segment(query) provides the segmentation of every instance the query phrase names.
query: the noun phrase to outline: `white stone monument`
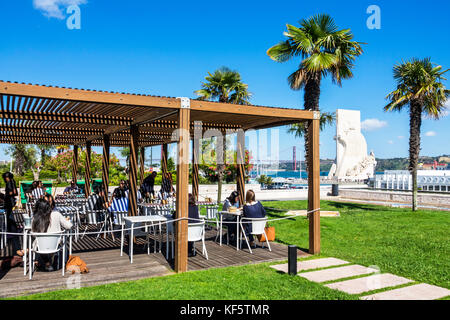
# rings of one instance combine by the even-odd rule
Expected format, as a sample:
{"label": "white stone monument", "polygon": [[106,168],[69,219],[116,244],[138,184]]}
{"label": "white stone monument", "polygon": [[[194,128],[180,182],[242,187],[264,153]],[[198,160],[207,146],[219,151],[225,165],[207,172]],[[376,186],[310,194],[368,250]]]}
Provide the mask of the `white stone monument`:
{"label": "white stone monument", "polygon": [[336,112],[336,129],[337,133],[335,138],[337,147],[336,152],[336,164],[333,165],[329,173],[329,178],[345,181],[353,181],[362,180],[373,177],[376,164],[374,153],[367,154],[367,144],[365,139],[361,132],[360,111],[338,109]]}

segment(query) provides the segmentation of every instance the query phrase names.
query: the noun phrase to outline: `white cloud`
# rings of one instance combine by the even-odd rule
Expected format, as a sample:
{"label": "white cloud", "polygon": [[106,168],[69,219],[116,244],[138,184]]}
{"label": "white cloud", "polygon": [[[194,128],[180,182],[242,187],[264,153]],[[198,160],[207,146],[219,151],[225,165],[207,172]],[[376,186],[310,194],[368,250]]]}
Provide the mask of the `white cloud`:
{"label": "white cloud", "polygon": [[436,136],[438,134],[434,131],[429,131],[425,133],[425,136],[430,137]]}
{"label": "white cloud", "polygon": [[33,0],[33,4],[34,8],[39,10],[46,16],[50,18],[65,19],[65,9],[72,5],[78,5],[87,3],[87,0]]}
{"label": "white cloud", "polygon": [[387,144],[394,144],[394,141],[390,140],[386,141],[389,143]]}
{"label": "white cloud", "polygon": [[398,136],[398,139],[404,139],[406,137],[402,136]]}
{"label": "white cloud", "polygon": [[367,119],[362,122],[361,121],[361,126],[362,130],[368,131],[372,131],[380,129],[387,126],[389,124],[385,121],[382,121],[378,119],[374,118],[375,119]]}

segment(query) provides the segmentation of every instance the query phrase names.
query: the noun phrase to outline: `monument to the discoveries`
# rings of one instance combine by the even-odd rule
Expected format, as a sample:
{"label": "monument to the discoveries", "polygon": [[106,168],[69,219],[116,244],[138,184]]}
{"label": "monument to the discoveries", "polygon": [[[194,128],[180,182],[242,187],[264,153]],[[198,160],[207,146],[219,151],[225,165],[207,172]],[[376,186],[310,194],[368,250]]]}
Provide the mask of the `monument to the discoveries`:
{"label": "monument to the discoveries", "polygon": [[373,177],[376,164],[374,153],[367,154],[367,144],[365,139],[361,132],[360,111],[338,109],[336,112],[336,129],[337,133],[335,138],[337,147],[336,152],[336,163],[332,165],[329,174],[329,178],[345,181],[351,181],[362,180]]}

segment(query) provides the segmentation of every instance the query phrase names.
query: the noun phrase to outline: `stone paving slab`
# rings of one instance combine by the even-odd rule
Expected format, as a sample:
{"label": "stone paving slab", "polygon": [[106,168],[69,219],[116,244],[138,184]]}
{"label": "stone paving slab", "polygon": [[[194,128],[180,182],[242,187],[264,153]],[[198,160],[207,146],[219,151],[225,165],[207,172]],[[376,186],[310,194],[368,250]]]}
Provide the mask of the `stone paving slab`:
{"label": "stone paving slab", "polygon": [[397,289],[382,292],[371,295],[361,297],[362,300],[432,300],[442,298],[450,295],[450,290],[440,287],[422,283]]}
{"label": "stone paving slab", "polygon": [[353,279],[340,282],[333,283],[324,285],[332,289],[340,290],[349,294],[359,294],[361,293],[384,288],[396,286],[412,282],[411,280],[391,274],[387,273],[385,274],[377,274],[361,278]]}
{"label": "stone paving slab", "polygon": [[359,265],[352,265],[348,266],[341,267],[328,269],[297,274],[300,276],[314,282],[318,282],[318,283],[350,277],[373,273],[378,271],[378,270]]}
{"label": "stone paving slab", "polygon": [[[318,269],[321,268],[341,265],[350,263],[348,262],[340,259],[334,258],[320,258],[322,259],[317,259],[302,261],[298,261],[297,264],[297,270],[298,272],[306,270]],[[272,265],[271,267],[279,271],[286,273],[288,272],[288,263],[284,264]]]}

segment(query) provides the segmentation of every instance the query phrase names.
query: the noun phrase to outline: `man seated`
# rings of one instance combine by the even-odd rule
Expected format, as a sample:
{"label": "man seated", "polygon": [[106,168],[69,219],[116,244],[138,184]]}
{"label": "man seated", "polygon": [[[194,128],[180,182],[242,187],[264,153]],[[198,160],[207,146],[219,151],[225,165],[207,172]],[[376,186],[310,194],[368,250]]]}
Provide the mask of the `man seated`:
{"label": "man seated", "polygon": [[65,189],[63,193],[66,194],[73,194],[78,193],[78,187],[75,182],[76,181],[72,181],[70,185],[67,187]]}

